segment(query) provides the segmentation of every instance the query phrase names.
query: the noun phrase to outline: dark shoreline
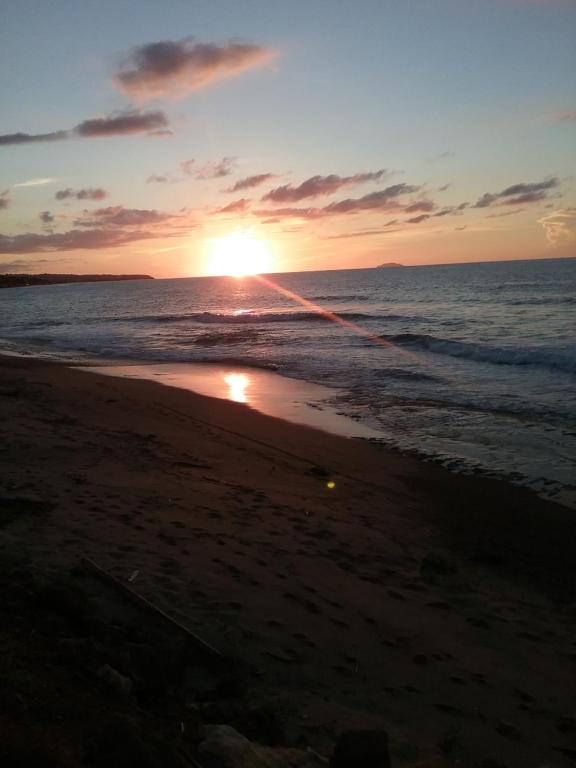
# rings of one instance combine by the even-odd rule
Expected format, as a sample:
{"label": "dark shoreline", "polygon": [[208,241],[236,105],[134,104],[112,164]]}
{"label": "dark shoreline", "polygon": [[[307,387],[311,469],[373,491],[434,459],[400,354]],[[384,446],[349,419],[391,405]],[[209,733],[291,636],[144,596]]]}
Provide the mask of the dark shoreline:
{"label": "dark shoreline", "polygon": [[105,282],[117,282],[139,280],[153,280],[153,277],[146,275],[126,275],[92,274],[81,275],[71,274],[50,274],[46,273],[40,274],[11,274],[0,274],[0,289],[19,287],[32,287],[46,285],[79,284]]}

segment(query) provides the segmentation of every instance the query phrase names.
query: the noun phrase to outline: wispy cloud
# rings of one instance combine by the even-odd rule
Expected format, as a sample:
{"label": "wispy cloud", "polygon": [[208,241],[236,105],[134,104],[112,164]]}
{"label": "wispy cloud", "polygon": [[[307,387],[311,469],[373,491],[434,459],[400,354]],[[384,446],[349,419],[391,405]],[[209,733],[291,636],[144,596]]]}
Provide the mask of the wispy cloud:
{"label": "wispy cloud", "polygon": [[557,246],[566,243],[571,243],[576,242],[576,208],[572,207],[571,208],[559,209],[554,211],[538,220],[545,230],[547,240],[550,245]]}
{"label": "wispy cloud", "polygon": [[554,113],[552,117],[555,121],[560,122],[572,122],[576,121],[576,110],[572,111],[565,111]]}
{"label": "wispy cloud", "polygon": [[60,190],[55,193],[54,198],[59,201],[74,198],[80,200],[94,200],[96,201],[105,199],[107,196],[107,191],[101,188],[87,188],[75,190],[71,188],[65,188],[67,189]]}
{"label": "wispy cloud", "polygon": [[488,207],[495,203],[498,205],[506,205],[515,206],[524,204],[535,203],[548,199],[550,191],[559,187],[559,180],[554,177],[540,182],[522,183],[515,184],[497,193],[486,193],[482,195],[473,207],[478,208],[483,208]]}
{"label": "wispy cloud", "polygon": [[53,214],[49,211],[44,211],[39,214],[39,217],[44,224],[49,224],[53,222],[55,218]]}
{"label": "wispy cloud", "polygon": [[428,213],[434,210],[436,206],[433,201],[427,200],[419,200],[421,201],[416,201],[406,207],[405,212],[409,213],[418,212],[424,212]]}
{"label": "wispy cloud", "polygon": [[335,193],[346,187],[379,180],[386,174],[386,170],[373,171],[375,172],[359,173],[354,175],[342,177],[335,174],[325,176],[315,175],[297,186],[289,185],[282,185],[269,192],[261,199],[266,202],[283,203],[295,203],[305,199],[312,199],[321,196],[327,196]]}
{"label": "wispy cloud", "polygon": [[8,191],[3,191],[5,192],[0,193],[0,210],[4,210],[8,208],[10,205],[11,200]]}
{"label": "wispy cloud", "polygon": [[268,173],[263,173],[265,174],[252,175],[239,180],[231,187],[224,191],[233,193],[236,192],[254,188],[260,186],[273,179],[278,178],[278,174]]}
{"label": "wispy cloud", "polygon": [[216,162],[207,162],[199,169],[196,171],[195,177],[201,180],[206,180],[220,178],[230,175],[233,172],[236,161],[236,157],[225,157],[221,160]]}
{"label": "wispy cloud", "polygon": [[164,175],[152,175],[147,178],[146,183],[163,183],[168,182],[168,177]]}
{"label": "wispy cloud", "polygon": [[83,216],[75,220],[74,225],[84,227],[138,227],[165,222],[174,218],[173,214],[147,209],[135,209],[127,208],[120,206],[110,206],[92,211],[85,211]]}
{"label": "wispy cloud", "polygon": [[402,228],[386,228],[382,229],[374,229],[354,231],[352,232],[327,236],[322,239],[331,240],[350,239],[355,238],[375,236],[386,234],[390,234],[402,231]]}
{"label": "wispy cloud", "polygon": [[178,41],[162,41],[146,44],[133,49],[114,76],[114,83],[121,91],[138,100],[148,100],[163,97],[182,98],[191,93],[221,80],[229,78],[263,65],[275,57],[276,53],[270,48],[253,44],[233,42],[222,44],[196,42],[193,37]]}
{"label": "wispy cloud", "polygon": [[19,259],[7,262],[0,262],[0,271],[5,272],[19,272],[24,271],[29,272],[45,264],[48,264],[52,265],[56,263],[69,262],[71,259],[57,259],[52,258],[48,259]]}
{"label": "wispy cloud", "polygon": [[216,213],[223,214],[239,214],[246,213],[249,209],[251,200],[244,198],[242,198],[237,200],[230,203],[224,207],[217,210]]}
{"label": "wispy cloud", "polygon": [[66,139],[70,138],[70,132],[63,130],[41,134],[31,134],[22,132],[0,135],[0,146],[25,144],[39,142],[48,142]]}
{"label": "wispy cloud", "polygon": [[190,176],[194,173],[193,168],[195,164],[195,159],[190,159],[184,161],[180,163],[180,168],[183,174],[187,176]]}
{"label": "wispy cloud", "polygon": [[444,151],[428,158],[428,163],[434,163],[443,161],[455,157],[456,153],[452,151]]}
{"label": "wispy cloud", "polygon": [[302,208],[298,207],[288,207],[273,209],[263,209],[255,211],[256,215],[263,217],[314,219],[337,215],[348,215],[363,212],[372,212],[396,210],[401,211],[405,210],[409,203],[402,203],[397,199],[404,195],[410,194],[420,190],[419,186],[400,183],[366,195],[360,198],[350,198],[321,207]]}
{"label": "wispy cloud", "polygon": [[485,218],[489,219],[506,217],[510,216],[515,215],[526,209],[520,207],[519,209],[497,213],[488,214]]}
{"label": "wispy cloud", "polygon": [[61,130],[49,133],[31,134],[22,132],[10,134],[0,135],[0,146],[14,145],[64,140],[77,137],[82,138],[92,138],[131,135],[142,133],[157,134],[159,129],[165,128],[168,124],[168,120],[162,111],[146,112],[139,112],[134,110],[110,116],[85,120],[70,130]]}
{"label": "wispy cloud", "polygon": [[12,185],[16,188],[20,188],[41,186],[51,184],[57,180],[53,178],[35,178],[22,182]]}

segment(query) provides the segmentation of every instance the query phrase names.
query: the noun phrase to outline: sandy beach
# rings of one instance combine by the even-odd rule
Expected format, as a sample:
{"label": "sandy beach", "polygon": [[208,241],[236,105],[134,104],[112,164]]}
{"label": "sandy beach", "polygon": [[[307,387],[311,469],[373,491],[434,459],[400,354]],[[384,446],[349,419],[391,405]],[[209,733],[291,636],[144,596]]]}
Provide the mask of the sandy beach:
{"label": "sandy beach", "polygon": [[226,656],[242,661],[250,683],[241,698],[273,707],[286,725],[286,742],[329,755],[339,733],[349,728],[384,728],[388,732],[393,766],[570,766],[576,761],[576,699],[575,584],[576,519],[571,511],[502,482],[457,475],[361,440],[340,437],[261,414],[240,404],[135,379],[122,379],[29,359],[4,357],[0,361],[1,499],[35,499],[50,506],[46,515],[0,515],[0,563],[9,558],[38,574],[65,574],[87,557],[199,635]]}

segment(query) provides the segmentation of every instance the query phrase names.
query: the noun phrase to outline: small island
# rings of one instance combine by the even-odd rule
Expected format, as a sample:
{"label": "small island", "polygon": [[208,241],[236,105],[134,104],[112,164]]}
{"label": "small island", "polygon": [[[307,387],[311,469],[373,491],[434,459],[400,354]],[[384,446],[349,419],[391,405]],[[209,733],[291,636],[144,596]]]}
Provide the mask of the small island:
{"label": "small island", "polygon": [[103,282],[118,281],[141,280],[153,280],[153,277],[146,275],[130,275],[88,274],[83,275],[71,274],[0,274],[0,288],[6,288],[32,286],[58,284]]}
{"label": "small island", "polygon": [[382,268],[403,268],[405,265],[399,263],[391,262],[387,262],[376,266],[375,268],[381,269]]}

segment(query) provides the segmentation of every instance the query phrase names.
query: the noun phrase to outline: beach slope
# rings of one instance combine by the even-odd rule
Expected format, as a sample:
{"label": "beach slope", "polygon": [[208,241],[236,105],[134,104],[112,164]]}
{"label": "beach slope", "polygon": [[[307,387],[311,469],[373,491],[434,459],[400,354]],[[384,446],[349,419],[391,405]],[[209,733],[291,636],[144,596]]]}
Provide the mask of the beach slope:
{"label": "beach slope", "polygon": [[[275,710],[286,727],[286,741],[328,753],[338,734],[349,727],[387,729],[394,764],[506,766],[572,765],[576,754],[576,696],[569,682],[576,672],[574,559],[576,554],[576,520],[571,512],[499,481],[460,476],[362,441],[341,438],[259,414],[241,405],[143,381],[118,379],[21,358],[0,359],[0,463],[0,559],[10,559],[38,574],[64,574],[88,557],[220,650],[246,667],[249,682],[237,705],[260,703]],[[15,513],[18,498],[43,514]]]}

